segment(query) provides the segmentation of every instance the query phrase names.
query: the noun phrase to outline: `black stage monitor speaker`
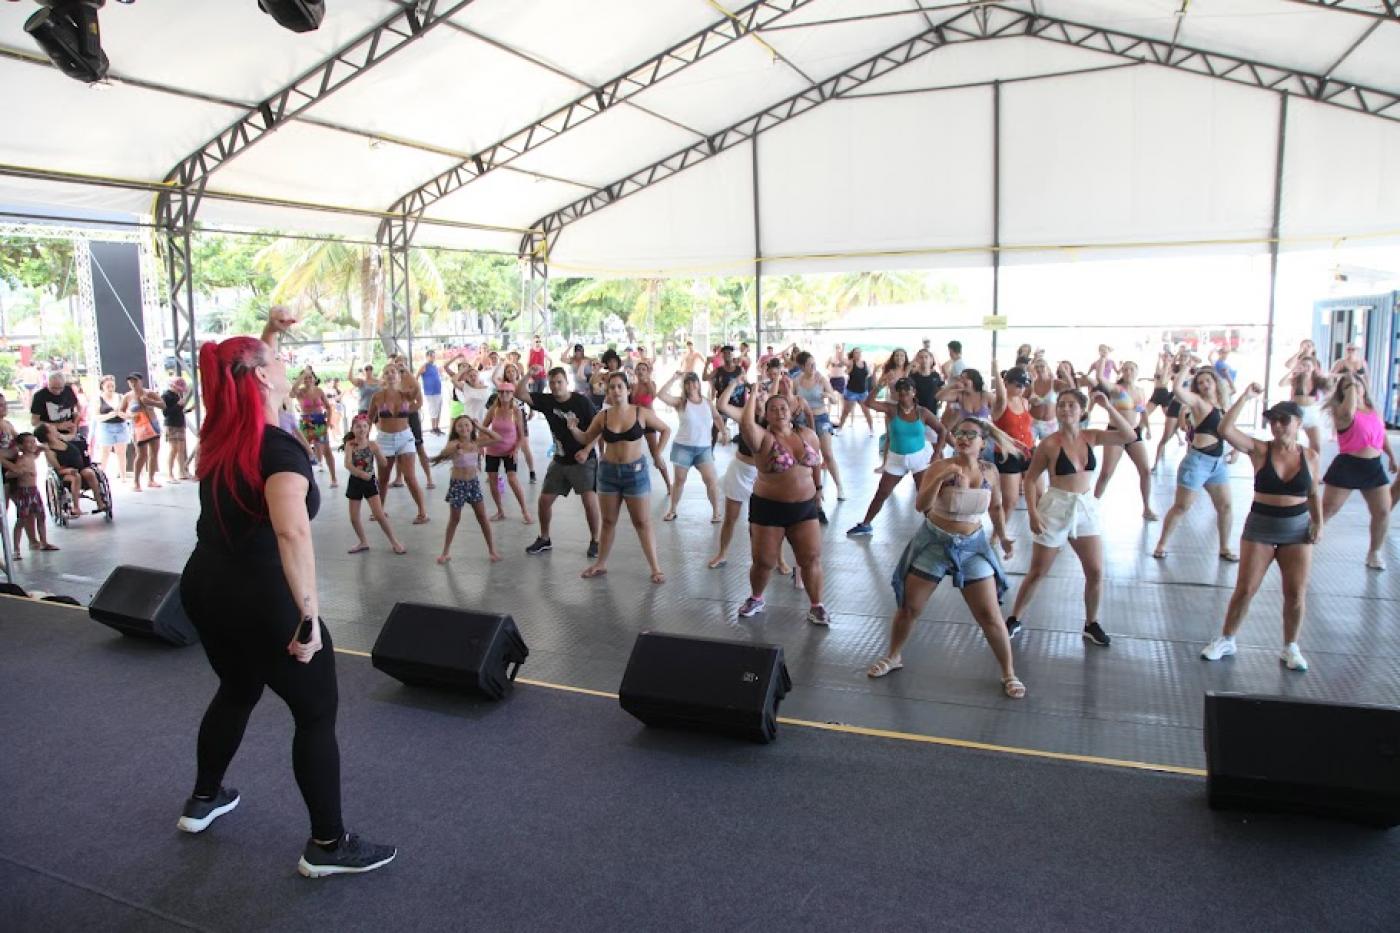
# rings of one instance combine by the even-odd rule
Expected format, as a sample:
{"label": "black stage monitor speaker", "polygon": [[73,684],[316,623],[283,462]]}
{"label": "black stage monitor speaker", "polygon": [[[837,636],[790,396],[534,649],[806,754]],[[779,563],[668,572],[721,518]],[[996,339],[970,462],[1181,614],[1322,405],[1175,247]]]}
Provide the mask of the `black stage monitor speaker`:
{"label": "black stage monitor speaker", "polygon": [[407,684],[441,688],[482,695],[499,701],[507,692],[529,652],[511,616],[469,611],[446,606],[401,602],[394,605],[372,649],[372,666]]}
{"label": "black stage monitor speaker", "polygon": [[1400,824],[1400,709],[1268,696],[1206,692],[1204,734],[1208,773],[1208,795],[1211,808],[1303,813],[1387,828]]}
{"label": "black stage monitor speaker", "polygon": [[198,635],[185,613],[179,593],[180,574],[121,564],[114,569],[89,604],[90,617],[127,635],[162,640],[177,646],[189,646],[199,641]]}
{"label": "black stage monitor speaker", "polygon": [[685,728],[728,734],[768,743],[777,736],[777,707],[792,685],[780,646],[756,643],[643,632],[636,639],[619,691],[622,708],[649,726]]}

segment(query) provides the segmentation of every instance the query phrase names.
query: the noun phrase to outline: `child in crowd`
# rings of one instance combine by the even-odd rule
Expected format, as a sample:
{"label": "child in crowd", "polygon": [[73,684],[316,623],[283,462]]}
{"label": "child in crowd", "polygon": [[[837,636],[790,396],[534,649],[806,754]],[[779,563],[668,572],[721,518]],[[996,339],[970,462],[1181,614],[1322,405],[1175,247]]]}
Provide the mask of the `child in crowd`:
{"label": "child in crowd", "polygon": [[450,559],[451,546],[463,507],[470,504],[480,527],[492,563],[501,560],[501,555],[496,551],[490,521],[486,512],[478,471],[478,462],[483,446],[500,443],[502,439],[499,434],[481,425],[471,417],[464,415],[453,420],[449,439],[440,454],[431,461],[435,464],[452,459],[452,468],[449,488],[446,498],[451,510],[445,536],[443,551],[436,561],[445,565]]}
{"label": "child in crowd", "polygon": [[395,554],[406,554],[406,549],[395,536],[384,511],[376,476],[376,467],[380,476],[387,472],[386,461],[376,442],[369,439],[370,426],[367,417],[360,415],[352,420],[351,431],[344,437],[341,449],[345,452],[344,466],[349,475],[346,492],[351,524],[357,536],[357,543],[347,552],[354,555],[370,549],[360,518],[361,502],[367,501],[373,517],[389,541]]}
{"label": "child in crowd", "polygon": [[23,558],[20,552],[21,531],[27,535],[31,551],[55,551],[60,550],[48,542],[46,535],[45,510],[43,498],[37,486],[37,464],[40,451],[38,441],[32,433],[18,434],[15,440],[18,452],[13,460],[0,460],[0,468],[5,476],[15,481],[11,488],[12,502],[16,510],[16,518],[13,535],[15,561]]}

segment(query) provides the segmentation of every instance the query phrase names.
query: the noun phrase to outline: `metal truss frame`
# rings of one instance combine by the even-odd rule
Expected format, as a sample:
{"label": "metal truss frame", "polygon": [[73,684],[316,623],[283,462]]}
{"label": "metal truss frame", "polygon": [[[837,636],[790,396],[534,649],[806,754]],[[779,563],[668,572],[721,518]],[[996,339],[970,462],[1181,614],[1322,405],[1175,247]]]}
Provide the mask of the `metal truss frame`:
{"label": "metal truss frame", "polygon": [[410,268],[410,247],[417,223],[404,214],[382,222],[380,230],[383,251],[388,261],[388,288],[389,310],[388,333],[381,336],[388,354],[403,353],[413,365],[412,298]]}
{"label": "metal truss frame", "polygon": [[[1376,19],[1400,22],[1400,0],[1290,0],[1290,2],[1360,15]],[[1375,9],[1378,2],[1381,8]]]}
{"label": "metal truss frame", "polygon": [[561,134],[618,105],[697,62],[747,37],[784,16],[809,4],[814,0],[757,0],[668,48],[529,125],[496,142],[399,198],[389,210],[396,213],[422,214],[431,205],[497,168],[504,166]]}
{"label": "metal truss frame", "polygon": [[1279,66],[1060,19],[991,4],[976,6],[933,26],[918,35],[740,121],[692,145],[601,188],[537,220],[520,242],[522,258],[537,250],[537,238],[544,237],[547,253],[565,226],[647,188],[831,100],[841,98],[862,85],[942,47],[961,42],[1021,37],[1036,38],[1109,54],[1132,61],[1163,66],[1203,76],[1292,95],[1382,118],[1400,121],[1400,95]]}

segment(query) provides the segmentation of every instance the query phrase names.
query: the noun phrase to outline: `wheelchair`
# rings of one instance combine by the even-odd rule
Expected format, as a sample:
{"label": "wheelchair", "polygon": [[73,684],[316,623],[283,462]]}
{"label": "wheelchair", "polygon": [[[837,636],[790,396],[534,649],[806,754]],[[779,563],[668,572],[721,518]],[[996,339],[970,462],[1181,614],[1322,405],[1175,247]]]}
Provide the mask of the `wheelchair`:
{"label": "wheelchair", "polygon": [[[67,527],[71,519],[77,517],[72,515],[72,492],[67,482],[63,480],[55,470],[49,470],[46,478],[45,498],[50,517],[54,524],[60,527]],[[104,471],[95,464],[90,464],[101,490],[101,496],[107,507],[102,510],[106,523],[114,522],[113,499],[110,485]],[[81,487],[81,497],[95,504],[97,500],[84,480]]]}

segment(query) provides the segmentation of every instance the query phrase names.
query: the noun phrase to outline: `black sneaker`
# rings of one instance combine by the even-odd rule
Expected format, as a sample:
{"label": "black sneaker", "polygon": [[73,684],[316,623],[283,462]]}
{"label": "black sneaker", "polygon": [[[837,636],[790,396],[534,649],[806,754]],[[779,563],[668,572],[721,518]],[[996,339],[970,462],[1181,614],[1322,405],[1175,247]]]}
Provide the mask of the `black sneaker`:
{"label": "black sneaker", "polygon": [[177,825],[180,830],[190,833],[201,833],[220,816],[236,808],[240,800],[240,795],[236,789],[221,787],[215,796],[209,800],[202,800],[192,796],[187,801]]}
{"label": "black sneaker", "polygon": [[529,484],[536,484],[536,473],[532,469],[529,473]]}
{"label": "black sneaker", "polygon": [[595,540],[591,541],[587,550],[587,558],[591,560],[597,560],[599,553],[599,543]]}
{"label": "black sneaker", "polygon": [[1096,645],[1105,647],[1109,646],[1111,640],[1108,634],[1104,632],[1097,622],[1092,622],[1085,626],[1083,633],[1083,638]]}
{"label": "black sneaker", "polygon": [[1006,618],[1006,625],[1008,633],[1008,637],[1014,639],[1023,630],[1023,624],[1016,616],[1010,616]]}
{"label": "black sneaker", "polygon": [[539,535],[532,544],[526,547],[525,551],[527,555],[537,555],[546,551],[552,550],[552,542],[547,538]]}
{"label": "black sneaker", "polygon": [[381,867],[394,859],[397,852],[396,847],[371,843],[356,835],[347,833],[332,850],[327,850],[310,839],[298,864],[298,872],[307,878],[318,878],[337,874],[360,873],[371,871]]}

